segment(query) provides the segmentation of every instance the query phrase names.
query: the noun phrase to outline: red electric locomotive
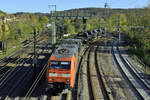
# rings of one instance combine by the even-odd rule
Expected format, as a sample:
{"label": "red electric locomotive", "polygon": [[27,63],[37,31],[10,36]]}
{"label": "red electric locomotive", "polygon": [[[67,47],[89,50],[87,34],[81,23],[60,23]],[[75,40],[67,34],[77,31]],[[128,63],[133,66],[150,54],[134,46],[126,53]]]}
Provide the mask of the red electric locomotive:
{"label": "red electric locomotive", "polygon": [[55,86],[61,86],[69,88],[74,88],[74,85],[76,74],[78,67],[78,56],[79,52],[78,51],[79,47],[78,44],[74,43],[65,43],[67,44],[63,44],[58,47],[60,48],[57,48],[51,56],[48,61],[46,77],[47,86],[48,88],[51,87],[51,88]]}

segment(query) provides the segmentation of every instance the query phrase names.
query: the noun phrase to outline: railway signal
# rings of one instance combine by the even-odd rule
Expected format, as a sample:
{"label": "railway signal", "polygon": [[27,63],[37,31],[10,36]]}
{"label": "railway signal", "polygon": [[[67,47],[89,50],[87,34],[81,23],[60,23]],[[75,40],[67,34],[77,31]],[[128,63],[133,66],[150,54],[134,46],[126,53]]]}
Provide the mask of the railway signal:
{"label": "railway signal", "polygon": [[36,78],[37,68],[37,57],[36,46],[37,42],[36,44],[36,39],[37,31],[35,27],[34,30],[34,57],[33,62],[34,66],[33,64],[35,76]]}
{"label": "railway signal", "polygon": [[120,27],[118,27],[118,31],[119,37],[118,36],[119,40],[119,44],[120,42]]}
{"label": "railway signal", "polygon": [[22,34],[22,29],[19,28],[18,30],[18,34],[21,38]]}
{"label": "railway signal", "polygon": [[83,24],[86,24],[87,19],[83,18]]}
{"label": "railway signal", "polygon": [[2,18],[2,23],[3,21],[2,26],[2,51],[6,53],[7,46],[6,43],[5,33],[6,29],[5,31],[6,18],[4,15]]}

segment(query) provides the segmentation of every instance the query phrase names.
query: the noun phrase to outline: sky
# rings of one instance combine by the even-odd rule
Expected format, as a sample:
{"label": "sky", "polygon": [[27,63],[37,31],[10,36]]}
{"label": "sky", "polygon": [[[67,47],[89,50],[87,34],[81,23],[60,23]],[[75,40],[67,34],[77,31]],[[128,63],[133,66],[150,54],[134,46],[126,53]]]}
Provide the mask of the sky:
{"label": "sky", "polygon": [[56,9],[59,11],[71,9],[77,8],[92,7],[100,7],[100,8],[104,7],[105,2],[107,2],[110,8],[141,8],[146,6],[150,0],[1,0],[0,5],[0,10],[1,10],[7,13],[24,12],[38,12],[47,13],[54,8],[49,8],[48,5],[56,5]]}

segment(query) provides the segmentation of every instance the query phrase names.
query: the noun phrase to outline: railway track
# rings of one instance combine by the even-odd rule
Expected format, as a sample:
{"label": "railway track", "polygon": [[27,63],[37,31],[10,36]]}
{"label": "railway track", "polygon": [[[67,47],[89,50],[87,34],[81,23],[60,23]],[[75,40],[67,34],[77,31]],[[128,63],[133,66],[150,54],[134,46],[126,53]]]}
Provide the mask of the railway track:
{"label": "railway track", "polygon": [[[15,68],[11,68],[8,70],[12,70],[8,73],[8,72],[3,75],[0,79],[1,80],[0,83],[0,88],[6,85],[8,81],[12,79],[16,74],[17,73],[21,70],[21,68],[17,68],[17,67]],[[24,59],[23,59],[18,63],[26,64],[24,63],[31,59],[32,55],[30,58],[26,60]],[[16,68],[18,69],[16,71]],[[22,63],[22,61],[23,61],[23,62]]]}
{"label": "railway track", "polygon": [[[10,96],[8,97],[12,97],[16,95],[20,95],[18,93],[18,91],[23,92],[19,89],[26,86],[25,83],[29,82],[29,79],[32,79],[31,75],[34,75],[34,71],[33,67],[26,68],[26,69],[25,71],[23,66],[20,67],[19,66],[17,71],[14,72],[16,73],[11,74],[11,78],[10,76],[8,80],[7,78],[7,82],[4,83],[6,83],[10,82],[11,83],[15,83],[12,88],[10,88],[9,92],[6,94]],[[29,60],[28,58],[28,62],[32,63],[32,55]],[[16,76],[21,76],[18,78],[14,77]],[[8,84],[6,84],[7,86],[6,87],[8,87]],[[27,61],[23,62],[26,63],[26,62]],[[22,65],[24,65],[23,63]],[[5,87],[5,85],[3,86]],[[31,65],[32,67],[32,64]]]}
{"label": "railway track", "polygon": [[[102,69],[100,72],[100,65],[98,63],[97,56],[98,58],[97,52],[98,54],[97,50],[98,46],[96,43],[96,45],[92,43],[91,42],[90,46],[88,45],[85,50],[82,56],[81,55],[81,59],[79,65],[79,75],[77,77],[78,80],[76,80],[77,86],[75,86],[76,91],[77,90],[75,94],[73,95],[75,95],[74,100],[113,100],[112,98],[110,99],[111,96],[109,94],[108,89],[106,89],[106,85],[103,84],[107,83],[102,81],[104,81],[104,77],[102,80],[103,75],[102,77]],[[100,40],[95,40],[95,42],[96,42]]]}
{"label": "railway track", "polygon": [[86,82],[87,82],[87,80],[83,80],[87,78],[82,79],[84,78],[81,78],[85,76],[81,76],[84,74],[82,74],[84,70],[85,71],[87,71],[82,69],[87,67],[83,67],[84,61],[85,63],[85,58],[87,57],[87,53],[89,49],[89,46],[86,46],[82,48],[84,48],[84,49],[79,59],[78,69],[77,72],[77,76],[75,82],[75,87],[74,91],[71,92],[73,93],[72,98],[74,100],[78,100],[83,99],[81,95],[83,95],[83,81]]}
{"label": "railway track", "polygon": [[[32,45],[32,48],[29,48],[29,45],[33,44],[33,40],[32,42],[30,42],[20,49],[20,50],[15,52],[15,53],[10,56],[6,58],[2,61],[0,63],[1,67],[0,68],[1,73],[0,71],[0,86],[2,82],[3,84],[3,82],[10,74],[14,72],[16,67],[20,65],[18,64],[25,63],[23,62],[28,61],[24,58],[20,58],[20,55],[24,54],[22,53],[26,53],[26,54],[32,51],[33,47]],[[40,40],[44,37],[40,38],[39,37],[38,42],[42,42]],[[31,56],[30,56],[26,58],[31,58]]]}
{"label": "railway track", "polygon": [[[14,62],[14,60],[12,60],[11,58],[16,58],[17,61],[17,58],[19,58],[19,57],[23,52],[26,52],[28,48],[29,49],[29,48],[33,48],[33,45],[32,44],[34,43],[34,40],[32,39],[31,40],[27,40],[27,43],[25,45],[10,55],[4,58],[5,58],[0,60],[0,64],[1,66],[4,66],[0,68],[0,70],[3,69],[6,66],[6,64],[3,64],[4,62],[9,62],[9,60],[11,60],[11,62]],[[47,37],[48,34],[44,34],[43,36],[39,35],[37,36],[37,43],[39,43],[42,42],[43,39],[45,39],[45,37]],[[10,59],[9,58],[10,58]]]}
{"label": "railway track", "polygon": [[66,92],[68,93],[61,93],[60,95],[56,96],[51,96],[50,100],[71,100],[71,91]]}
{"label": "railway track", "polygon": [[[31,86],[26,93],[25,97],[21,98],[17,97],[14,99],[25,100],[39,99],[46,100],[71,100],[72,97],[76,100],[113,100],[110,96],[110,95],[106,87],[106,82],[104,82],[103,73],[100,67],[101,67],[98,63],[98,45],[95,45],[95,46],[91,44],[90,46],[86,48],[83,54],[80,59],[78,72],[77,73],[76,83],[77,83],[75,87],[75,93],[73,93],[74,96],[72,96],[72,92],[70,91],[66,93],[60,93],[60,95],[56,96],[51,95],[47,96],[45,95],[38,97],[33,98],[32,95],[38,85],[46,70],[46,65],[43,67],[35,80],[31,85]],[[150,88],[145,84],[141,82],[144,81],[139,79],[141,78],[137,75],[132,75],[136,73],[135,72],[131,67],[132,66],[130,62],[125,58],[121,55],[117,47],[113,46],[115,47],[112,47],[112,52],[113,56],[123,75],[128,81],[131,85],[134,90],[135,94],[139,99],[144,100],[149,100],[149,92]],[[22,73],[24,73],[18,80],[14,80],[14,81],[18,81],[13,87],[15,88],[10,89],[9,92],[10,96],[18,93],[14,92],[12,95],[13,90],[18,91],[17,88],[22,88],[23,83],[28,82],[28,78],[27,80],[26,77],[30,77],[31,74],[33,74],[32,68],[30,68],[24,72],[22,70]],[[22,63],[21,65],[23,65],[27,62],[30,63],[32,60],[33,56],[30,56],[28,60],[29,61],[26,61],[24,60],[26,59],[19,59],[16,63]],[[148,91],[148,93],[145,92],[146,93],[142,94],[143,92],[141,89],[143,89],[143,88]],[[0,98],[1,99],[12,99],[7,96]],[[84,87],[81,87],[84,85],[88,87],[86,92],[84,90]],[[85,93],[89,94],[88,95],[86,98],[82,97]],[[43,48],[39,51],[37,52],[41,53],[44,52]],[[137,77],[135,79],[131,78],[130,73],[133,73],[131,74],[133,77]],[[125,72],[124,72],[124,69],[129,71]],[[19,71],[21,71],[21,68],[18,68]],[[8,72],[8,74],[10,73],[9,70],[6,74],[6,76]],[[137,87],[135,86],[142,87],[137,89]],[[138,83],[132,83],[136,81]],[[22,61],[25,61],[24,64]],[[15,76],[15,72],[14,75],[11,77]],[[124,66],[124,68],[121,67]],[[84,83],[84,84],[82,83],[83,81]],[[21,80],[24,79],[23,81]],[[81,88],[80,90],[78,89]],[[139,92],[142,91],[141,93]]]}
{"label": "railway track", "polygon": [[[43,76],[46,71],[47,64],[46,63],[40,72],[35,80],[26,94],[23,100],[29,100],[30,98],[30,97],[34,91],[39,82]],[[55,49],[56,48],[54,48],[51,53],[50,56],[52,53]]]}
{"label": "railway track", "polygon": [[[0,65],[4,62],[8,61],[8,58],[12,58],[10,57],[21,54],[18,52],[23,52],[23,50],[29,47],[29,45],[33,44],[34,40],[32,39],[30,39],[23,42],[26,42],[25,45],[10,55],[2,59],[0,59]],[[42,35],[38,35],[37,38],[38,39],[37,42],[39,42],[42,38],[43,33]],[[45,34],[44,35],[45,37]],[[47,35],[47,34],[46,33],[46,35]]]}
{"label": "railway track", "polygon": [[104,83],[102,77],[98,64],[97,59],[97,46],[93,47],[91,47],[92,49],[91,48],[88,54],[87,66],[87,70],[88,76],[87,76],[89,81],[88,82],[89,90],[90,100],[110,100],[109,96]]}
{"label": "railway track", "polygon": [[[99,79],[101,79],[98,77],[102,77],[97,74],[99,74],[97,70],[98,65],[97,62],[97,56],[96,47],[91,46],[87,48],[85,53],[84,56],[83,61],[80,66],[81,66],[79,77],[79,79],[78,86],[79,84],[77,91],[78,91],[77,98],[76,100],[102,100],[106,99],[107,100],[103,93],[102,93],[103,91],[101,87],[103,87]],[[91,48],[93,49],[90,49]],[[80,88],[82,89],[79,89]]]}
{"label": "railway track", "polygon": [[[141,80],[141,81],[148,91],[149,89],[150,91],[150,86],[149,83],[150,85],[149,81],[144,80],[143,76],[139,73],[143,73],[141,71],[137,69],[137,67],[133,64],[132,63],[128,57],[124,55],[122,55],[118,46],[117,47],[118,52],[119,50],[119,55],[122,60],[122,61],[126,63],[130,71],[137,76],[138,79]],[[125,51],[124,53],[126,53]]]}
{"label": "railway track", "polygon": [[112,94],[110,93],[110,89],[108,87],[104,78],[104,76],[102,68],[99,67],[101,67],[98,63],[98,57],[99,55],[98,54],[99,50],[98,52],[99,47],[96,47],[95,54],[95,65],[96,71],[98,78],[99,84],[101,87],[102,92],[104,97],[104,100],[113,100]]}
{"label": "railway track", "polygon": [[[29,82],[30,84],[29,79],[26,78],[30,77],[31,80],[31,75],[34,75],[33,71],[33,67],[22,67],[27,63],[31,64],[29,65],[32,66],[33,59],[33,55],[31,55],[28,59],[26,58],[21,60],[20,64],[21,65],[17,67],[12,70],[16,69],[15,70],[15,71],[11,73],[10,73],[4,78],[6,79],[2,81],[1,85],[1,89],[4,88],[9,91],[7,94],[9,96],[4,96],[1,98],[5,99],[9,97],[11,97],[11,98],[15,95],[19,95],[16,93],[20,90],[18,89],[21,88],[26,85],[23,83],[27,83]],[[45,52],[42,50],[37,53],[40,53]],[[14,85],[10,86],[11,84],[8,83],[15,83]],[[13,87],[9,89],[6,88],[9,87]],[[16,76],[19,76],[19,78],[16,78]],[[22,92],[21,90],[20,92]],[[47,44],[48,46],[48,43]],[[5,86],[6,85],[8,86]]]}
{"label": "railway track", "polygon": [[91,87],[93,87],[92,84],[92,79],[90,69],[90,63],[89,65],[90,61],[90,56],[91,48],[88,53],[87,64],[87,76],[88,84],[89,96],[90,100],[94,100],[95,99],[94,96],[94,89]]}
{"label": "railway track", "polygon": [[143,100],[150,100],[150,89],[136,73],[135,75],[135,69],[130,68],[132,67],[127,60],[124,59],[120,53],[118,48],[117,46],[113,46],[112,48],[112,52],[114,59],[118,66],[121,71],[121,72],[125,78],[132,88],[132,89],[134,93],[137,97],[138,99]]}

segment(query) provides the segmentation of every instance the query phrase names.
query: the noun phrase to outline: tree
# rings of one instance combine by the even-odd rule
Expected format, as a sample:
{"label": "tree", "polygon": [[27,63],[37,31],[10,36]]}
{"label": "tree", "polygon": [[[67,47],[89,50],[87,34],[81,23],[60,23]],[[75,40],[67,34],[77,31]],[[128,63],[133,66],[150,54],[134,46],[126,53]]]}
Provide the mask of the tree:
{"label": "tree", "polygon": [[65,29],[65,33],[71,34],[75,33],[75,29],[73,25],[71,23],[69,19],[65,18],[62,22],[63,22],[63,28]]}
{"label": "tree", "polygon": [[43,16],[39,18],[39,21],[45,23],[46,23],[50,20],[45,16]]}
{"label": "tree", "polygon": [[91,25],[88,23],[86,23],[86,30],[90,30],[91,29]]}
{"label": "tree", "polygon": [[75,23],[74,21],[73,23],[74,29],[75,27],[75,32],[78,33],[82,31],[83,31],[83,24],[81,19],[76,19]]}
{"label": "tree", "polygon": [[128,28],[124,28],[124,27],[129,26],[128,25],[127,19],[125,14],[121,14],[119,15],[120,17],[120,26],[123,27],[123,28],[121,28],[122,31],[126,31],[126,33]]}
{"label": "tree", "polygon": [[93,17],[95,18],[89,19],[87,21],[86,26],[87,30],[95,29],[99,28],[99,21],[98,17]]}
{"label": "tree", "polygon": [[5,26],[5,33],[6,39],[7,39],[10,33],[9,27],[6,23]]}
{"label": "tree", "polygon": [[2,40],[2,25],[0,23],[0,40]]}

